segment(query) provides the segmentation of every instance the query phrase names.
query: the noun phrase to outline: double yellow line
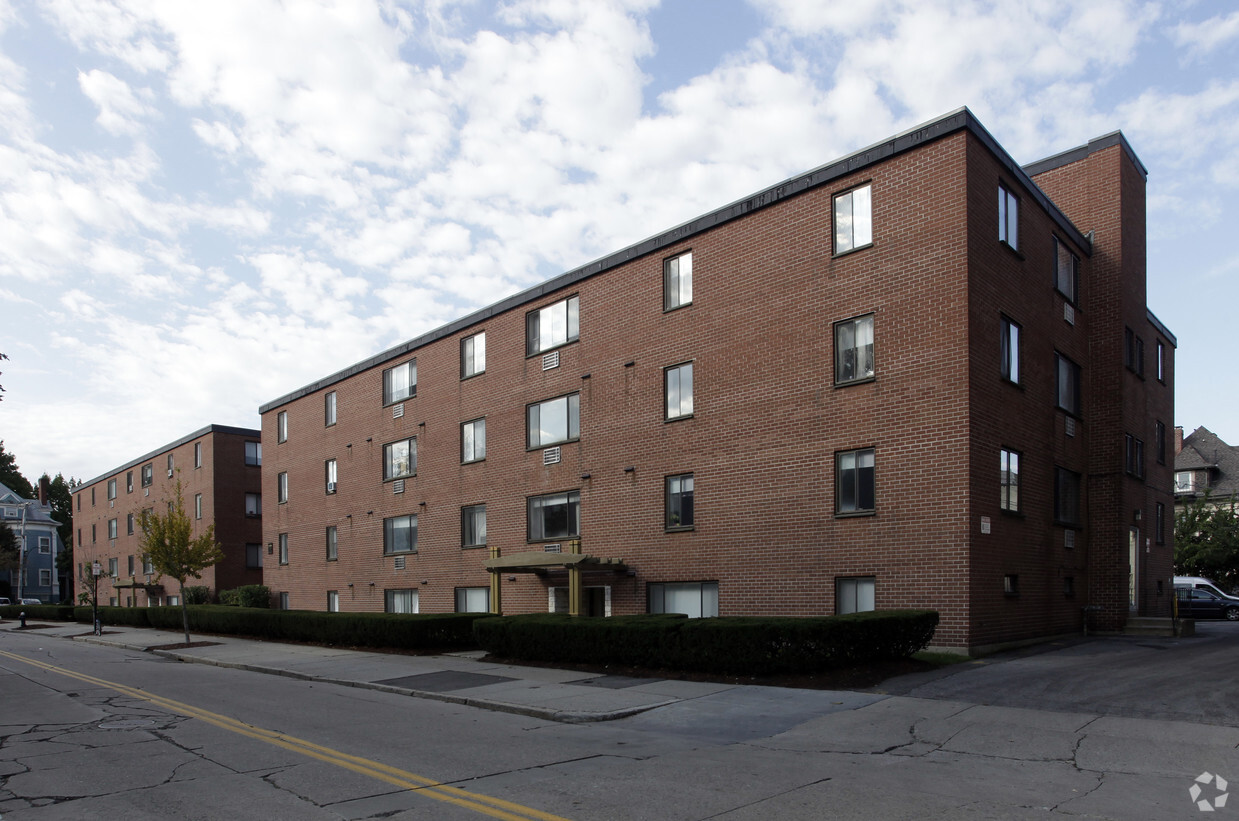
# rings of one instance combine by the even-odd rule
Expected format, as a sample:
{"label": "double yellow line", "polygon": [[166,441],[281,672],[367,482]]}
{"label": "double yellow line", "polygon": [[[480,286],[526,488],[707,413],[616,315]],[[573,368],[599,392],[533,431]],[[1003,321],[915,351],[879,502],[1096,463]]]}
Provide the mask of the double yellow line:
{"label": "double yellow line", "polygon": [[254,739],[412,791],[419,795],[459,806],[502,821],[568,821],[559,816],[543,812],[501,799],[470,792],[403,770],[325,747],[282,733],[266,729],[145,691],[28,658],[6,651],[0,651],[0,657],[30,665],[89,684],[105,688],[145,701],[169,711],[200,720],[230,732]]}

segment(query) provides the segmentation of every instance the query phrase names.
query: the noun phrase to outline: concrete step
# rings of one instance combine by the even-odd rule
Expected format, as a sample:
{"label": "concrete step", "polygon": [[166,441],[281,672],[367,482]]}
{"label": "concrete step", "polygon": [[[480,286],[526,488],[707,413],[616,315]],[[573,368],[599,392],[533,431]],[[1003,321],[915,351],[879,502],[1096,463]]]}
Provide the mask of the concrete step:
{"label": "concrete step", "polygon": [[[1129,617],[1124,630],[1124,635],[1157,636],[1172,636],[1176,635],[1173,619],[1166,617]],[[1194,619],[1180,619],[1178,635],[1185,636],[1194,635]]]}

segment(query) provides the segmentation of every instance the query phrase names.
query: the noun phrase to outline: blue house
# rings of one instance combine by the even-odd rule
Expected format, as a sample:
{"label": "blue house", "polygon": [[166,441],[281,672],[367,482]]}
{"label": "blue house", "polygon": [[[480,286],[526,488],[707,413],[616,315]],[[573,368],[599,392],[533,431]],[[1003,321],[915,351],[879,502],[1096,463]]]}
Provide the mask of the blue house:
{"label": "blue house", "polygon": [[0,596],[6,596],[18,604],[18,598],[37,599],[45,603],[54,603],[60,599],[59,577],[56,567],[56,557],[64,548],[57,530],[59,522],[52,518],[52,509],[44,494],[42,499],[25,499],[0,482],[0,520],[14,532],[22,548],[21,571],[15,569],[0,571]]}

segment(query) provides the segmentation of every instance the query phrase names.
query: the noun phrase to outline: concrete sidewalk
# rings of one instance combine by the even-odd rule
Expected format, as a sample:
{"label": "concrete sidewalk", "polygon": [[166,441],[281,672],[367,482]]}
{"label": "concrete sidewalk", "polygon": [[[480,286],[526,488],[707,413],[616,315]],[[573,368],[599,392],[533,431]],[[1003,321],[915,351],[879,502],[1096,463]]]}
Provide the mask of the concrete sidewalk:
{"label": "concrete sidewalk", "polygon": [[[23,631],[16,621],[0,623],[0,629],[153,653],[185,662],[207,664],[319,682],[365,688],[571,723],[608,721],[734,689],[740,685],[626,677],[559,669],[502,664],[482,660],[483,650],[436,655],[404,655],[272,642],[229,636],[190,635],[193,641],[213,642],[210,646],[171,650],[150,649],[184,642],[184,633],[126,626],[108,626],[102,636],[94,636],[83,623],[31,622]],[[875,697],[854,694],[869,702]]]}

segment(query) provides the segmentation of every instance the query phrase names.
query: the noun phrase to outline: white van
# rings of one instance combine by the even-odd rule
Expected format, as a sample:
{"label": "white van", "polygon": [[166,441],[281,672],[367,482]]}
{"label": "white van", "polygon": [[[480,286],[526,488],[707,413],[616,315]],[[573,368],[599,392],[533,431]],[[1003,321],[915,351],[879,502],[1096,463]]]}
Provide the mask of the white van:
{"label": "white van", "polygon": [[1174,587],[1179,588],[1186,587],[1203,589],[1227,599],[1235,599],[1236,597],[1221,590],[1214,582],[1207,578],[1199,577],[1175,576],[1173,580]]}

